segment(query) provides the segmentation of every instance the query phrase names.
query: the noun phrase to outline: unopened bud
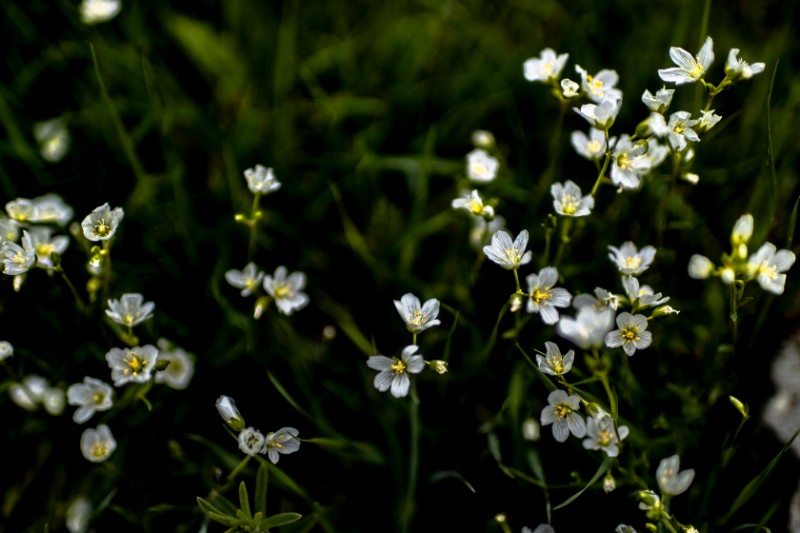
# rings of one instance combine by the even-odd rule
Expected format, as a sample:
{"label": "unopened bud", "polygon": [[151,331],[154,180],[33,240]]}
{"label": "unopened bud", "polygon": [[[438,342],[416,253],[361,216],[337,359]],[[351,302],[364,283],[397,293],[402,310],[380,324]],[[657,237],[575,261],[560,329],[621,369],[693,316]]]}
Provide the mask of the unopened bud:
{"label": "unopened bud", "polygon": [[606,475],[603,480],[603,489],[605,493],[609,493],[616,489],[616,485],[615,480],[609,471]]}
{"label": "unopened bud", "polygon": [[733,396],[731,395],[729,398],[730,403],[741,413],[744,418],[749,418],[749,410],[747,406],[742,402]]}
{"label": "unopened bud", "polygon": [[435,360],[427,362],[430,368],[439,374],[445,374],[448,370],[448,363],[442,360]]}
{"label": "unopened bud", "polygon": [[532,418],[528,418],[523,422],[522,430],[523,438],[529,441],[533,442],[538,441],[541,437],[541,427],[539,423],[536,419]]}
{"label": "unopened bud", "polygon": [[245,426],[244,420],[236,406],[234,400],[227,396],[223,395],[218,398],[216,402],[216,407],[220,415],[228,426],[235,431],[241,431]]}

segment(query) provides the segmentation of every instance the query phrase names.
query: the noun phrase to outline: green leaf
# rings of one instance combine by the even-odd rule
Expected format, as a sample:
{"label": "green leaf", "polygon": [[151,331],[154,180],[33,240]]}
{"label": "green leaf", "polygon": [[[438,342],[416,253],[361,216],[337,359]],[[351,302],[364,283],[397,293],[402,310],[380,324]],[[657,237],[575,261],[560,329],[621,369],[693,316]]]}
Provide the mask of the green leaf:
{"label": "green leaf", "polygon": [[730,530],[733,532],[748,528],[759,530],[763,531],[767,533],[772,533],[770,528],[757,524],[742,524]]}
{"label": "green leaf", "polygon": [[266,463],[261,463],[258,469],[256,477],[255,500],[254,505],[256,512],[266,514],[269,471]]}
{"label": "green leaf", "polygon": [[207,515],[210,519],[229,527],[236,527],[240,525],[241,521],[237,518],[232,517],[220,514],[213,512],[208,512]]}
{"label": "green leaf", "polygon": [[244,481],[241,481],[239,487],[239,496],[240,508],[243,513],[248,520],[252,519],[252,517],[247,489]]}
{"label": "green leaf", "polygon": [[291,396],[275,377],[267,370],[268,377],[276,389],[291,406],[296,410],[303,416],[309,419],[313,418],[291,397]]}
{"label": "green leaf", "polygon": [[290,524],[301,519],[302,515],[295,513],[282,513],[262,520],[261,524],[261,528],[266,530],[272,528]]}
{"label": "green leaf", "polygon": [[798,210],[799,205],[800,207],[800,196],[796,199],[789,221],[787,231],[787,241],[786,248],[791,250],[796,225]]}
{"label": "green leaf", "polygon": [[611,459],[607,456],[594,475],[584,487],[562,503],[554,507],[553,510],[557,510],[561,508],[565,507],[577,499],[585,491],[602,477],[609,468],[611,464]]}
{"label": "green leaf", "polygon": [[196,497],[199,506],[203,512],[207,514],[212,513],[220,514],[221,515],[225,515],[225,513],[201,497]]}

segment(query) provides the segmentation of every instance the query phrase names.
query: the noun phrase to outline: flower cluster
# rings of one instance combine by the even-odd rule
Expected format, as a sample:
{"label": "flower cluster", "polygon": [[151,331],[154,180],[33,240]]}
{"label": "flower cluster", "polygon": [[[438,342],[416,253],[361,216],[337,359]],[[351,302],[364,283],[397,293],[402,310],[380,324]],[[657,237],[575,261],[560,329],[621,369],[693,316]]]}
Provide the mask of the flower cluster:
{"label": "flower cluster", "polygon": [[298,272],[289,273],[285,266],[279,266],[275,271],[274,275],[265,275],[252,261],[241,271],[233,269],[229,270],[225,273],[225,279],[232,286],[241,290],[241,296],[246,297],[255,293],[262,287],[267,296],[262,296],[257,299],[255,311],[255,318],[260,317],[269,301],[273,301],[280,312],[288,316],[306,306],[309,302],[309,296],[303,292],[306,284],[306,277],[304,273]]}
{"label": "flower cluster", "polygon": [[238,433],[238,442],[240,450],[249,456],[266,455],[274,465],[278,462],[281,454],[290,454],[298,451],[301,443],[298,437],[299,431],[292,427],[284,427],[274,432],[269,432],[266,436],[254,427],[245,427],[244,420],[233,399],[224,395],[217,398],[216,407],[220,415],[228,426]]}

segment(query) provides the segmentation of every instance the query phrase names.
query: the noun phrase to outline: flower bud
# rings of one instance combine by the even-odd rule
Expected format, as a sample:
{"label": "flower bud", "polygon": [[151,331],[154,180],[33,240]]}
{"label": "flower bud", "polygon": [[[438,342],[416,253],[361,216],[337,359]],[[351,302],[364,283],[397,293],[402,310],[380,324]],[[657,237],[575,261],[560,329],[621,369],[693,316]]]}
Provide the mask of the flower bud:
{"label": "flower bud", "polygon": [[616,489],[616,485],[615,480],[609,471],[606,475],[603,480],[603,489],[605,493],[609,493]]}
{"label": "flower bud", "polygon": [[731,240],[732,245],[735,247],[740,244],[744,244],[748,243],[752,235],[754,227],[754,217],[750,214],[744,214],[735,223],[732,231]]}
{"label": "flower bud", "polygon": [[523,439],[534,442],[539,440],[541,437],[541,428],[539,422],[533,418],[529,418],[524,421],[522,428]]}
{"label": "flower bud", "polygon": [[492,133],[488,131],[484,130],[477,130],[472,133],[471,138],[472,142],[477,148],[490,149],[495,146],[495,139]]}
{"label": "flower bud", "polygon": [[729,398],[730,403],[740,412],[745,419],[749,418],[749,410],[745,404],[733,396],[731,395]]}
{"label": "flower bud", "polygon": [[735,281],[735,273],[733,269],[729,267],[724,267],[720,272],[720,277],[723,283],[730,285]]}
{"label": "flower bud", "polygon": [[678,314],[681,312],[675,309],[669,305],[665,305],[659,307],[654,310],[650,318],[656,318],[673,314]]}
{"label": "flower bud", "polygon": [[432,361],[428,361],[427,363],[430,368],[439,374],[445,374],[448,370],[448,363],[442,360],[434,360]]}
{"label": "flower bud", "polygon": [[706,257],[695,253],[690,259],[690,262],[688,266],[688,270],[689,276],[695,279],[705,279],[710,276],[714,268],[714,264]]}
{"label": "flower bud", "polygon": [[218,398],[216,402],[216,407],[220,415],[228,426],[235,431],[241,431],[245,425],[244,420],[236,406],[234,400],[227,396],[223,395]]}

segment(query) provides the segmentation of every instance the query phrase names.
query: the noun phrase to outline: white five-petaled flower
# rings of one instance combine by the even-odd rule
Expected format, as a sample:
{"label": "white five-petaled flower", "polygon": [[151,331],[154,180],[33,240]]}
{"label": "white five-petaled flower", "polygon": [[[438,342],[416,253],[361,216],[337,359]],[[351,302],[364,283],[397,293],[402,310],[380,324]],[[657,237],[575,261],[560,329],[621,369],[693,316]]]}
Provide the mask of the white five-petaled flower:
{"label": "white five-petaled flower", "polygon": [[81,224],[85,238],[93,242],[102,241],[106,241],[112,238],[124,216],[124,212],[121,207],[117,207],[112,210],[107,202],[95,209],[88,215],[84,219]]}
{"label": "white five-petaled flower", "polygon": [[463,197],[452,200],[451,205],[454,209],[464,209],[477,216],[490,219],[494,217],[494,208],[488,205],[485,205],[478,191],[474,190],[467,194]]}
{"label": "white five-petaled flower", "polygon": [[84,24],[91,25],[108,21],[117,16],[121,9],[121,0],[82,0],[80,7],[81,20]]}
{"label": "white five-petaled flower", "polygon": [[104,424],[100,424],[96,429],[86,429],[81,436],[81,450],[85,458],[92,462],[101,462],[107,459],[116,448],[116,442],[108,426]]}
{"label": "white five-petaled flower", "polygon": [[607,308],[603,309],[596,309],[590,305],[579,308],[576,318],[562,317],[556,327],[556,331],[560,336],[569,340],[582,349],[598,348],[603,346],[606,335],[613,327],[615,314],[613,310]]}
{"label": "white five-petaled flower", "polygon": [[410,383],[409,373],[416,374],[421,372],[425,366],[422,354],[414,355],[419,348],[415,345],[409,345],[403,349],[400,358],[390,358],[382,355],[370,356],[367,361],[368,367],[379,372],[374,379],[374,387],[379,391],[384,392],[390,389],[391,394],[397,398],[404,397],[408,394]]}
{"label": "white five-petaled flower", "polygon": [[409,292],[401,297],[401,300],[393,302],[396,308],[401,317],[404,321],[409,332],[416,334],[441,323],[437,318],[440,306],[438,299],[430,299],[421,305],[419,298]]}
{"label": "white five-petaled flower", "polygon": [[159,352],[158,361],[169,361],[167,368],[156,373],[154,378],[156,383],[163,383],[174,389],[179,390],[185,389],[188,385],[194,373],[194,357],[181,348],[172,346],[164,339],[159,339],[158,344]]}
{"label": "white five-petaled flower", "polygon": [[575,82],[567,78],[561,80],[560,84],[562,89],[562,93],[563,97],[567,99],[577,97],[579,94],[580,86]]}
{"label": "white five-petaled flower", "polygon": [[246,455],[255,456],[263,450],[265,442],[265,438],[264,435],[253,427],[248,427],[239,432],[238,439],[239,447]]}
{"label": "white five-petaled flower", "polygon": [[512,241],[510,234],[503,230],[494,233],[491,240],[491,244],[484,246],[483,251],[488,258],[502,267],[509,270],[515,270],[531,261],[532,257],[532,251],[525,251],[529,238],[529,234],[527,230],[522,230],[516,238]]}
{"label": "white five-petaled flower", "polygon": [[0,341],[0,361],[2,361],[14,355],[14,351],[13,346],[10,342],[6,341]]}
{"label": "white five-petaled flower", "polygon": [[306,277],[304,273],[300,272],[295,272],[287,275],[287,269],[283,266],[279,266],[276,270],[274,276],[266,275],[264,278],[263,285],[266,292],[273,297],[280,312],[286,315],[291,315],[294,311],[299,310],[306,306],[309,302],[309,298],[305,293],[301,292],[304,288],[306,284]]}
{"label": "white five-petaled flower", "polygon": [[667,140],[670,146],[674,151],[681,152],[689,145],[687,141],[698,142],[701,140],[693,128],[693,127],[699,123],[699,119],[691,119],[691,113],[684,111],[678,111],[671,114],[667,125],[666,134]]}
{"label": "white five-petaled flower", "polygon": [[624,351],[628,356],[632,356],[637,350],[645,349],[651,345],[652,340],[652,336],[651,332],[647,331],[648,323],[647,319],[644,315],[638,314],[634,315],[624,312],[615,318],[618,329],[611,331],[606,335],[605,342],[606,346],[610,348],[614,348],[622,346]]}
{"label": "white five-petaled flower", "polygon": [[691,278],[696,279],[706,279],[712,274],[715,267],[713,262],[706,257],[699,254],[695,254],[691,256],[688,268],[688,273]]}
{"label": "white five-petaled flower", "polygon": [[568,58],[568,54],[558,54],[553,50],[549,48],[545,48],[541,52],[539,57],[530,58],[524,62],[523,67],[525,79],[532,82],[538,81],[547,82],[558,79],[563,69]]}
{"label": "white five-petaled flower", "polygon": [[619,248],[608,246],[612,253],[608,256],[622,274],[635,275],[643,273],[650,265],[655,257],[656,251],[654,247],[650,246],[646,246],[639,251],[633,242],[627,241]]}
{"label": "white five-petaled flower", "polygon": [[576,395],[568,395],[564,390],[553,390],[548,397],[548,405],[542,411],[540,419],[542,426],[553,424],[552,432],[555,439],[559,442],[565,442],[571,432],[575,437],[582,438],[586,435],[586,428],[585,423],[581,415],[577,413],[580,407],[580,398]]}
{"label": "white five-petaled flower", "polygon": [[43,159],[49,162],[58,162],[63,158],[69,147],[70,137],[64,121],[60,118],[50,120],[41,122],[34,124],[34,136],[40,147],[40,153]]}
{"label": "white five-petaled flower", "polygon": [[618,114],[622,104],[622,99],[618,98],[606,97],[601,100],[599,104],[585,104],[579,108],[576,107],[572,109],[584,118],[591,126],[601,130],[607,131],[613,124]]}
{"label": "white five-petaled flower", "polygon": [[36,207],[38,212],[37,222],[48,223],[55,223],[63,228],[71,220],[74,214],[73,208],[67,204],[60,196],[54,193],[48,193],[32,200]]}
{"label": "white five-petaled flower", "polygon": [[258,270],[255,264],[252,262],[246,265],[242,271],[233,269],[229,270],[225,273],[225,279],[233,287],[242,289],[241,296],[249,296],[262,282],[264,276],[264,272]]}
{"label": "white five-petaled flower", "polygon": [[694,128],[697,133],[705,133],[712,129],[722,118],[721,116],[714,113],[715,110],[701,110],[700,115]]}
{"label": "white five-petaled flower", "polygon": [[734,48],[729,51],[725,66],[725,72],[728,77],[735,81],[742,79],[746,80],[757,74],[763,72],[765,68],[765,64],[760,62],[749,64],[738,57],[740,52],[738,48]]}
{"label": "white five-petaled flower", "polygon": [[49,269],[54,267],[51,257],[51,253],[63,254],[69,243],[69,239],[65,236],[60,236],[52,237],[53,229],[46,227],[30,227],[31,242],[37,256],[37,264]]}
{"label": "white five-petaled flower", "polygon": [[[618,442],[626,438],[630,431],[627,426],[619,426],[615,432],[612,418],[608,416],[603,416],[596,420],[592,417],[587,419],[587,437],[583,442],[584,448],[591,450],[603,450],[610,457],[616,457],[619,453],[619,449]],[[619,438],[616,437],[618,432]]]}
{"label": "white five-petaled flower", "polygon": [[583,197],[580,189],[572,180],[567,180],[563,186],[561,183],[554,183],[551,187],[551,193],[554,199],[554,208],[557,213],[566,216],[578,217],[589,215],[594,205],[594,198],[590,196]]}
{"label": "white five-petaled flower", "polygon": [[792,266],[796,259],[795,254],[789,250],[783,250],[777,251],[776,246],[768,242],[761,246],[757,252],[748,259],[748,269],[757,280],[762,289],[777,294],[783,293],[787,276],[784,273]]}
{"label": "white five-petaled flower", "polygon": [[645,90],[642,96],[642,101],[648,108],[652,112],[662,114],[666,112],[670,105],[675,91],[674,89],[666,89],[666,87],[662,87],[662,89],[658,90],[654,96],[649,90]]}
{"label": "white five-petaled flower", "polygon": [[244,426],[244,420],[234,401],[230,396],[222,395],[216,400],[215,404],[219,414],[228,426],[235,431],[241,431]]}
{"label": "white five-petaled flower", "polygon": [[621,135],[612,152],[612,162],[610,176],[613,184],[623,189],[635,189],[639,187],[640,183],[640,178],[646,174],[651,170],[651,162],[649,158],[644,155],[647,149],[644,145],[638,143],[633,144],[627,134]]}
{"label": "white five-petaled flower", "polygon": [[684,492],[688,489],[694,478],[695,473],[693,469],[689,469],[679,472],[680,459],[677,454],[668,458],[661,460],[656,473],[657,482],[661,491],[662,495],[676,496]]}
{"label": "white five-petaled flower", "polygon": [[617,72],[613,70],[605,69],[601,70],[593,76],[580,66],[576,65],[575,70],[581,77],[581,85],[588,98],[596,103],[600,103],[604,99],[608,98],[622,100],[622,92],[615,87],[619,79]]}
{"label": "white five-petaled flower", "polygon": [[567,373],[571,370],[574,360],[575,355],[574,350],[569,350],[566,354],[562,355],[560,349],[555,343],[549,342],[545,342],[546,350],[546,356],[536,355],[537,364],[539,369],[544,373],[557,376],[563,375]]}
{"label": "white five-petaled flower", "polygon": [[36,263],[37,257],[35,249],[30,235],[27,230],[23,230],[22,242],[22,246],[10,241],[5,242],[0,250],[2,254],[2,261],[4,264],[4,269],[3,273],[7,275],[17,275],[22,274],[33,268]]}
{"label": "white five-petaled flower", "polygon": [[492,181],[496,176],[499,165],[498,160],[491,156],[484,149],[476,148],[467,154],[467,172],[469,179],[475,182],[483,183]]}
{"label": "white five-petaled flower", "polygon": [[[607,148],[605,132],[595,128],[590,128],[589,137],[581,131],[574,131],[571,135],[571,143],[579,155],[590,160],[597,160],[604,156]],[[613,145],[616,139],[611,137],[610,142]]]}
{"label": "white five-petaled flower", "polygon": [[109,309],[105,310],[106,315],[116,323],[128,327],[133,327],[152,317],[152,312],[155,306],[154,302],[144,302],[144,298],[142,294],[134,293],[124,293],[119,300],[108,299],[108,303]]}
{"label": "white five-petaled flower", "polygon": [[250,191],[255,194],[268,194],[281,188],[281,183],[276,179],[272,168],[267,168],[262,165],[258,164],[253,168],[245,169],[244,174]]}
{"label": "white five-petaled flower", "polygon": [[637,308],[641,309],[649,307],[660,306],[671,299],[668,297],[662,297],[662,293],[654,293],[653,289],[647,285],[640,286],[638,279],[630,275],[622,276],[622,283],[629,301],[633,305],[635,301]]}
{"label": "white five-petaled flower", "polygon": [[299,433],[297,429],[290,427],[284,427],[273,433],[269,433],[266,437],[261,453],[266,453],[270,461],[275,465],[279,459],[279,454],[290,454],[299,450],[300,445],[300,441],[296,438]]}
{"label": "white five-petaled flower", "polygon": [[154,345],[146,345],[141,347],[126,348],[122,349],[118,348],[112,348],[106,355],[106,359],[112,371],[111,376],[115,386],[120,386],[130,382],[143,383],[149,380],[158,358],[158,351]]}
{"label": "white five-petaled flower", "polygon": [[70,405],[75,405],[80,406],[74,413],[73,419],[76,423],[81,424],[87,421],[93,416],[95,412],[107,410],[113,406],[112,397],[113,390],[111,386],[99,380],[89,377],[85,377],[82,383],[77,383],[70,386],[67,390],[67,400]]}
{"label": "white five-petaled flower", "polygon": [[555,307],[568,307],[571,301],[572,295],[565,289],[553,286],[558,282],[558,273],[555,267],[544,267],[538,274],[531,274],[526,277],[528,292],[527,312],[540,314],[543,322],[550,325],[557,323],[559,319],[559,313]]}
{"label": "white five-petaled flower", "polygon": [[669,53],[671,59],[678,66],[665,69],[659,69],[658,74],[663,81],[678,85],[695,82],[703,78],[714,59],[713,42],[711,38],[707,37],[697,56],[692,56],[687,50],[677,47],[671,47]]}
{"label": "white five-petaled flower", "polygon": [[19,235],[19,224],[13,219],[0,215],[0,246],[8,241],[16,241]]}

